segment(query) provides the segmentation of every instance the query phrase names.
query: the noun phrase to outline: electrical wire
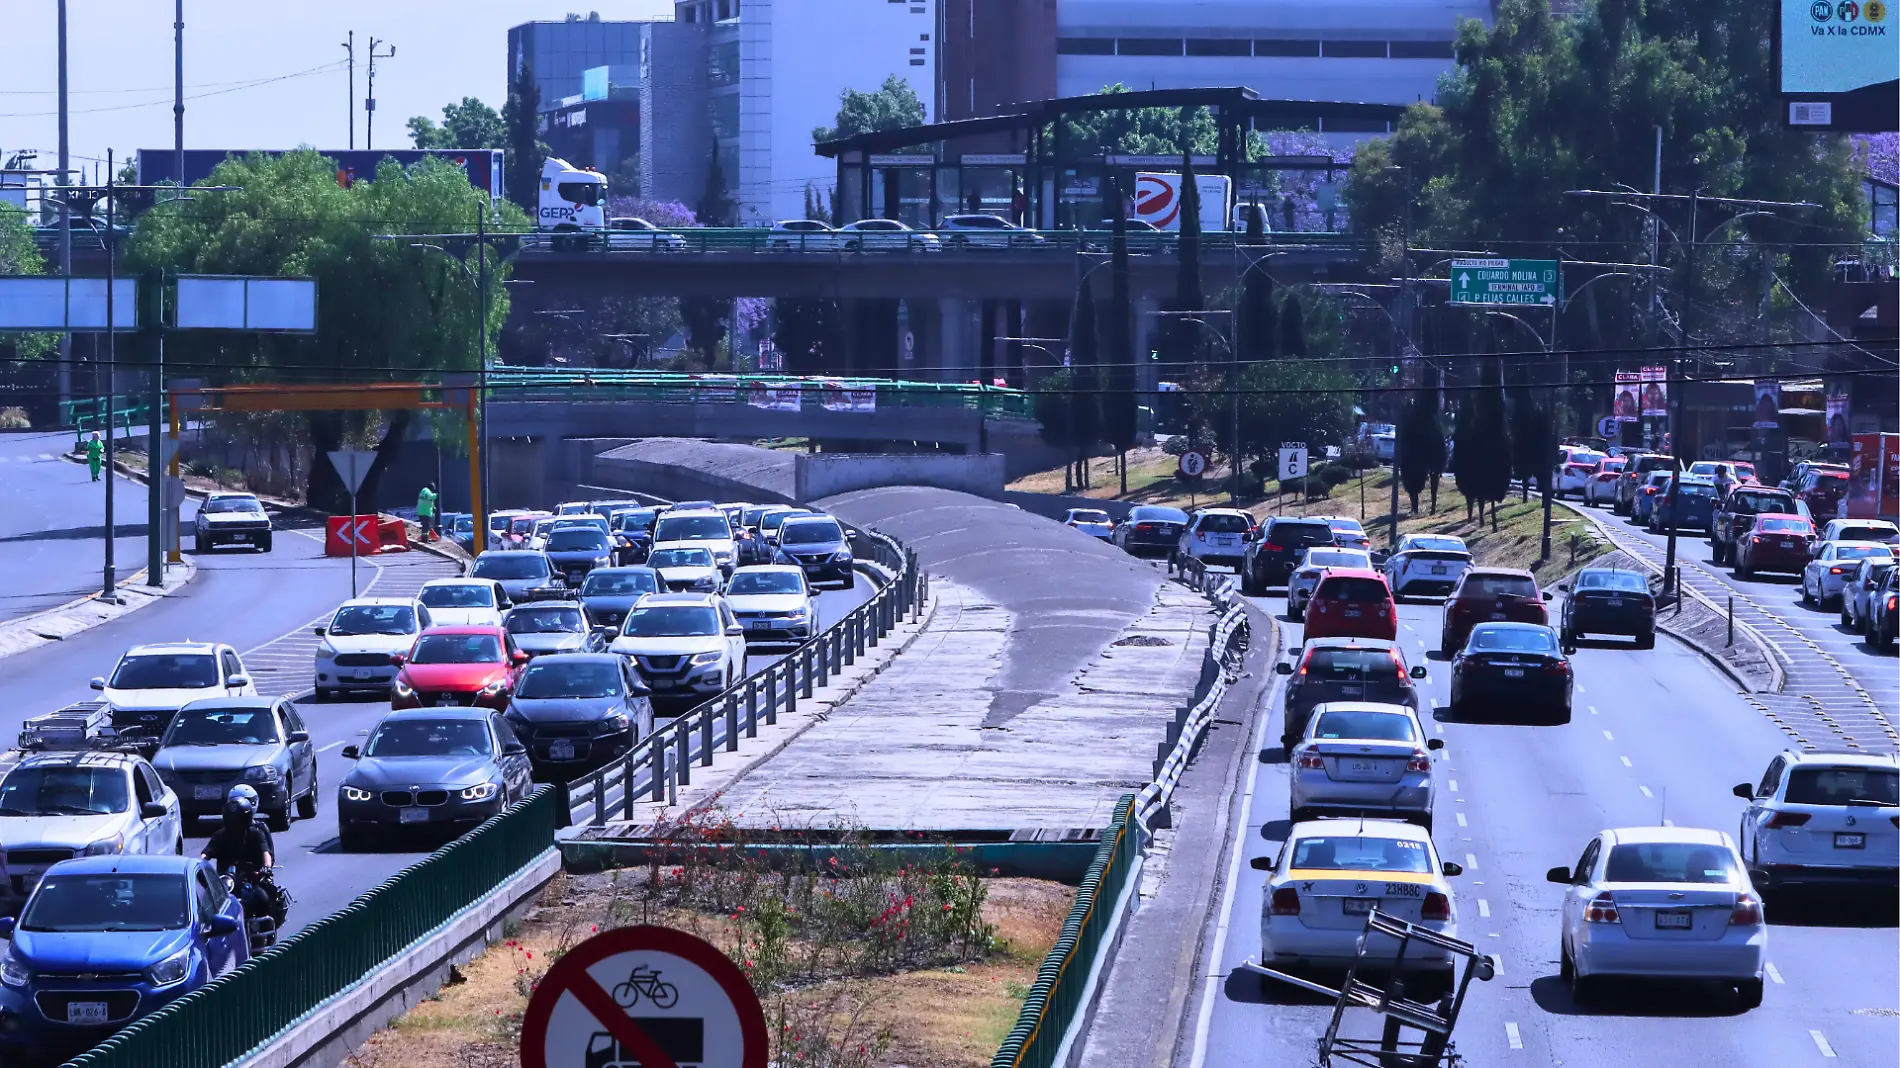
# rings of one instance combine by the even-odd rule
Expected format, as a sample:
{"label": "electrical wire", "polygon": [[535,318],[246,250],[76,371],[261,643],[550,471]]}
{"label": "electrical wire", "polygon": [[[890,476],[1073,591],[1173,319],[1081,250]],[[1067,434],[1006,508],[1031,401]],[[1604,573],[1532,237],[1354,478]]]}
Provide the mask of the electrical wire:
{"label": "electrical wire", "polygon": [[[229,83],[229,87],[195,94],[187,94],[184,99],[195,100],[224,95],[266,85],[344,69],[346,61],[335,61],[307,70],[237,83]],[[175,102],[172,98],[166,97],[145,102],[68,110],[68,114],[91,114],[170,105]],[[58,110],[12,113],[0,113],[0,118],[48,117],[59,115]]]}

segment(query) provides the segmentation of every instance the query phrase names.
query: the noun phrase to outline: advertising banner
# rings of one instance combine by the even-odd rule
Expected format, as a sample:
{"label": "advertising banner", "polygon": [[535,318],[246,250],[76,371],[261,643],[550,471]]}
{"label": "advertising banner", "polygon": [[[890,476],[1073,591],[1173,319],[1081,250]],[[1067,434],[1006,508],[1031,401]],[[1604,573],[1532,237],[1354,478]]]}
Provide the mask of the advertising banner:
{"label": "advertising banner", "polygon": [[732,403],[738,399],[738,389],[737,380],[730,376],[705,376],[695,378],[691,390],[692,400],[697,403]]}
{"label": "advertising banner", "polygon": [[1642,382],[1640,400],[1642,416],[1650,417],[1667,417],[1669,413],[1667,393],[1667,369],[1663,367],[1646,367],[1639,372]]}
{"label": "advertising banner", "polygon": [[1896,18],[1889,0],[1779,0],[1778,27],[1775,43],[1779,88],[1784,104],[1784,122],[1798,128],[1876,132],[1893,130],[1900,115],[1900,41],[1896,41]]}
{"label": "advertising banner", "polygon": [[1639,372],[1626,372],[1620,371],[1615,373],[1615,395],[1613,407],[1613,416],[1618,422],[1633,423],[1640,421],[1641,410],[1639,396],[1642,385],[1642,379]]}
{"label": "advertising banner", "polygon": [[850,383],[834,380],[823,380],[821,384],[820,400],[827,410],[846,412],[874,412],[876,408],[876,390],[874,385],[862,383]]}
{"label": "advertising banner", "polygon": [[1832,393],[1826,397],[1826,411],[1829,443],[1835,445],[1847,445],[1850,441],[1850,399],[1847,393]]}
{"label": "advertising banner", "polygon": [[769,410],[788,411],[797,411],[801,409],[801,393],[799,388],[795,386],[774,387],[754,384],[749,391],[748,402],[753,407]]}
{"label": "advertising banner", "polygon": [[1880,433],[1852,434],[1849,462],[1849,485],[1845,508],[1846,518],[1900,518],[1900,435]]}
{"label": "advertising banner", "polygon": [[1755,407],[1752,425],[1755,429],[1772,430],[1780,428],[1779,408],[1780,404],[1778,379],[1759,379],[1754,383],[1755,393]]}

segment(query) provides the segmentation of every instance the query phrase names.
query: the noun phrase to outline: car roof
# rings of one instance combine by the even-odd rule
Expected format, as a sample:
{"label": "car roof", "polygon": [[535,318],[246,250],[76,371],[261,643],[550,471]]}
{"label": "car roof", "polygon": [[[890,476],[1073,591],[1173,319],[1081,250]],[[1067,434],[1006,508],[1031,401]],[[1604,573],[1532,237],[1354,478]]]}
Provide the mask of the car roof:
{"label": "car roof", "polygon": [[1554,629],[1546,625],[1520,622],[1491,620],[1477,623],[1473,628],[1473,633],[1481,629],[1492,631],[1506,630],[1511,631],[1533,631],[1547,633]]}
{"label": "car roof", "polygon": [[1376,837],[1431,842],[1431,834],[1422,827],[1399,820],[1352,817],[1343,817],[1300,822],[1295,824],[1289,834],[1289,841],[1301,838],[1336,834],[1347,830],[1359,837]]}
{"label": "car roof", "polygon": [[617,565],[606,567],[596,567],[589,572],[589,576],[604,574],[637,573],[655,573],[653,568],[642,565]]}
{"label": "car roof", "polygon": [[[564,607],[578,609],[582,607],[580,602],[571,598],[539,599],[515,605],[508,610],[508,614],[518,610],[551,607]],[[438,628],[432,628],[432,633]]]}
{"label": "car roof", "polygon": [[254,695],[256,696],[220,696],[189,701],[180,708],[186,708],[206,710],[225,709],[252,709],[273,707],[284,699],[278,696]]}
{"label": "car roof", "polygon": [[1484,566],[1475,566],[1465,570],[1464,575],[1468,577],[1475,576],[1504,576],[1530,578],[1535,580],[1535,576],[1527,569]]}
{"label": "car roof", "polygon": [[803,570],[800,566],[790,565],[769,564],[765,565],[747,565],[734,570],[733,577],[747,573],[795,573],[802,574]]}
{"label": "car roof", "polygon": [[131,646],[124,655],[144,654],[170,652],[212,654],[220,648],[220,643],[187,641],[171,642],[147,643]]}
{"label": "car roof", "polygon": [[257,494],[251,492],[237,491],[215,491],[207,494],[206,500],[229,499],[239,499],[258,500]]}
{"label": "car roof", "polygon": [[1250,514],[1241,509],[1233,508],[1220,508],[1216,507],[1201,509],[1196,515],[1202,516],[1223,515],[1236,516],[1244,518],[1251,518]]}
{"label": "car roof", "polygon": [[1808,518],[1797,513],[1773,512],[1761,512],[1756,514],[1756,520],[1783,519],[1801,521],[1806,522]]}
{"label": "car roof", "polygon": [[1322,584],[1336,578],[1361,578],[1384,579],[1380,572],[1367,568],[1343,567],[1332,566],[1327,568],[1325,575],[1321,579]]}
{"label": "car roof", "polygon": [[1885,550],[1891,552],[1894,547],[1888,543],[1857,539],[1836,539],[1825,543],[1840,547],[1854,547]]}
{"label": "car roof", "polygon": [[451,720],[484,721],[493,712],[489,708],[477,706],[428,706],[420,708],[393,710],[386,714],[378,721],[377,726],[393,721],[447,719]]}
{"label": "car roof", "polygon": [[575,663],[581,662],[590,663],[612,663],[619,664],[624,662],[624,657],[617,653],[597,652],[563,652],[536,656],[530,663],[530,667],[550,662]]}
{"label": "car roof", "polygon": [[1842,749],[1826,749],[1809,751],[1790,749],[1781,754],[1793,763],[1823,764],[1841,766],[1880,767],[1892,767],[1900,763],[1900,758],[1894,754]]}
{"label": "car roof", "polygon": [[712,594],[675,592],[647,595],[640,603],[640,607],[675,606],[682,605],[713,606],[716,597]]}
{"label": "car roof", "polygon": [[413,597],[356,597],[345,601],[339,607],[365,606],[369,607],[382,606],[392,606],[413,607],[415,602]]}
{"label": "car roof", "polygon": [[1387,650],[1397,650],[1402,648],[1397,641],[1372,638],[1333,636],[1314,638],[1306,641],[1301,649],[1306,650],[1342,648],[1357,648]]}
{"label": "car roof", "polygon": [[99,856],[73,858],[59,862],[52,874],[94,874],[127,873],[188,875],[202,862],[197,857],[161,854],[113,854]]}
{"label": "car roof", "polygon": [[726,518],[721,508],[715,507],[713,508],[697,508],[689,509],[671,508],[667,509],[666,518],[691,517],[717,517],[722,519]]}
{"label": "car roof", "polygon": [[444,624],[429,628],[424,634],[428,636],[446,635],[450,636],[461,635],[496,635],[503,632],[503,628],[493,624]]}
{"label": "car roof", "polygon": [[1329,701],[1316,704],[1313,709],[1314,716],[1326,711],[1345,711],[1379,713],[1401,715],[1416,720],[1418,715],[1410,708],[1405,705],[1387,702],[1359,701]]}
{"label": "car roof", "polygon": [[544,555],[539,550],[521,549],[490,549],[482,552],[476,557],[477,561],[486,557],[510,556],[515,555],[530,555],[539,556]]}
{"label": "car roof", "polygon": [[[1322,525],[1330,527],[1330,523],[1326,517],[1301,517],[1271,516],[1268,521],[1273,524],[1303,524]],[[1234,510],[1221,510],[1225,511],[1236,511]]]}
{"label": "car roof", "polygon": [[59,750],[61,751],[30,752],[19,760],[18,767],[41,766],[73,767],[78,766],[113,767],[129,767],[143,761],[143,757],[133,753],[110,751],[80,750]]}
{"label": "car roof", "polygon": [[799,514],[787,516],[784,522],[788,524],[821,521],[837,523],[837,519],[822,513],[810,513],[808,514]]}
{"label": "car roof", "polygon": [[1605,829],[1601,834],[1619,844],[1677,843],[1725,847],[1729,846],[1728,836],[1724,832],[1706,828],[1671,826],[1638,826],[1633,827]]}
{"label": "car roof", "polygon": [[432,587],[464,585],[471,585],[487,587],[492,587],[494,580],[484,578],[462,577],[446,577],[429,580],[423,583],[423,588]]}

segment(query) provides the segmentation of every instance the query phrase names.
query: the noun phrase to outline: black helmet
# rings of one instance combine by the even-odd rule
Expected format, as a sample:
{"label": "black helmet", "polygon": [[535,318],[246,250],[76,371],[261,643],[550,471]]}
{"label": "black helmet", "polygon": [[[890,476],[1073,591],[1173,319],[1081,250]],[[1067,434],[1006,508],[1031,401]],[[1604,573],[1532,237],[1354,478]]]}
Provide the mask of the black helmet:
{"label": "black helmet", "polygon": [[240,784],[231,788],[227,795],[224,806],[224,814],[227,819],[235,820],[241,818],[247,822],[254,817],[259,808],[259,797],[255,789],[248,785]]}

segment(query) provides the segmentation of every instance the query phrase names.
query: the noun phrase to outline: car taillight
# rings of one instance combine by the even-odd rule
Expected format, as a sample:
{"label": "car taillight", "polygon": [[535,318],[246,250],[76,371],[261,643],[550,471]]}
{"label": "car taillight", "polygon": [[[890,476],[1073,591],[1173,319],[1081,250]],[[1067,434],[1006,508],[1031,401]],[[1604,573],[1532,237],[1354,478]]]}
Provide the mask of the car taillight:
{"label": "car taillight", "polygon": [[1430,772],[1432,767],[1429,755],[1425,750],[1414,750],[1408,762],[1407,770],[1415,772]]}
{"label": "car taillight", "polygon": [[1310,752],[1305,752],[1298,757],[1297,766],[1304,769],[1318,769],[1323,770],[1324,766],[1323,758],[1318,753]]}
{"label": "car taillight", "polygon": [[1571,674],[1571,668],[1568,662],[1560,659],[1548,662],[1544,664],[1542,670],[1549,673],[1563,675],[1567,676]]}
{"label": "car taillight", "polygon": [[1796,812],[1778,811],[1763,825],[1768,829],[1777,829],[1802,826],[1810,820],[1812,814]]}
{"label": "car taillight", "polygon": [[1266,551],[1273,552],[1281,552],[1285,550],[1280,544],[1269,543],[1264,546]]}
{"label": "car taillight", "polygon": [[1753,544],[1758,544],[1762,543],[1763,539],[1760,535],[1754,535],[1750,537]]}
{"label": "car taillight", "polygon": [[1886,602],[1886,607],[1889,612],[1893,611],[1900,610],[1900,595],[1889,595]]}
{"label": "car taillight", "polygon": [[1138,532],[1150,532],[1154,529],[1153,524],[1145,523],[1139,523],[1135,525],[1134,530]]}
{"label": "car taillight", "polygon": [[1846,569],[1838,566],[1829,568],[1829,573],[1835,575],[1840,575],[1844,574]]}
{"label": "car taillight", "polygon": [[1586,909],[1585,920],[1591,923],[1620,923],[1620,915],[1612,894],[1606,891],[1600,893],[1593,898]]}
{"label": "car taillight", "polygon": [[1738,896],[1729,920],[1730,926],[1760,926],[1763,922],[1763,914],[1760,902],[1750,895],[1744,894]]}
{"label": "car taillight", "polygon": [[1290,887],[1282,887],[1273,892],[1270,903],[1270,912],[1274,915],[1298,915],[1300,911],[1300,904],[1297,891]]}
{"label": "car taillight", "polygon": [[1196,531],[1196,540],[1204,542],[1207,540],[1207,534],[1203,531]]}
{"label": "car taillight", "polygon": [[1389,654],[1392,660],[1398,678],[1402,683],[1408,678],[1407,673],[1399,655],[1396,650],[1388,650]]}
{"label": "car taillight", "polygon": [[1421,919],[1429,921],[1448,921],[1451,917],[1451,904],[1447,895],[1437,892],[1430,892],[1425,897],[1421,906]]}

